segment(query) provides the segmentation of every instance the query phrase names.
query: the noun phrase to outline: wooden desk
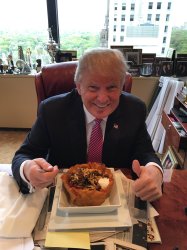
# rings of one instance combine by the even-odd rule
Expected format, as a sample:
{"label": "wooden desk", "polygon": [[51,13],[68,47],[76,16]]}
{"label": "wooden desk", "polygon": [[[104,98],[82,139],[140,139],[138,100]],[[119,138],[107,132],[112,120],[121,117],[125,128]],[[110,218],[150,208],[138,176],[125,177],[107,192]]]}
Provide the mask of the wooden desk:
{"label": "wooden desk", "polygon": [[162,244],[149,244],[148,249],[151,250],[171,250],[177,247],[181,250],[187,249],[187,239],[186,235],[187,231],[187,216],[185,213],[185,207],[187,207],[187,170],[179,170],[175,169],[172,176],[171,182],[164,184],[163,196],[157,201],[153,202],[153,205],[160,215],[156,219],[157,225],[161,236]]}
{"label": "wooden desk", "polygon": [[0,76],[0,128],[31,128],[37,116],[37,97],[35,87],[35,81],[34,83],[35,75],[14,75],[4,74]]}
{"label": "wooden desk", "polygon": [[[161,236],[162,244],[156,243],[152,243],[148,244],[148,250],[172,250],[177,247],[181,250],[187,250],[187,239],[186,235],[187,231],[187,216],[185,213],[185,207],[187,207],[187,169],[185,170],[174,169],[173,172],[171,182],[164,183],[163,192],[163,196],[158,200],[152,203],[152,204],[158,212],[160,216],[155,217],[158,228]],[[130,178],[130,171],[125,169],[124,173]]]}
{"label": "wooden desk", "polygon": [[[187,231],[187,215],[185,215],[185,207],[187,207],[187,170],[177,170],[175,169],[172,176],[171,182],[164,184],[163,196],[158,200],[152,203],[155,208],[159,213],[159,215],[156,219],[157,225],[161,236],[162,244],[152,243],[148,244],[148,250],[172,250],[177,247],[181,250],[187,250],[187,239],[186,235]],[[0,164],[0,171],[5,171],[6,168],[8,171],[11,171],[11,164]],[[130,172],[128,169],[127,171],[122,171],[129,176]]]}

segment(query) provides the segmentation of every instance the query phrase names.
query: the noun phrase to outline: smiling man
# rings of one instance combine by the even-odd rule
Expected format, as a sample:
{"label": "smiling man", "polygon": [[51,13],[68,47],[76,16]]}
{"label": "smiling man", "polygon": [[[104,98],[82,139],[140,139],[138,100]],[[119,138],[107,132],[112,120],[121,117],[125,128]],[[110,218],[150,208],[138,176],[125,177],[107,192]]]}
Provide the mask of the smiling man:
{"label": "smiling man", "polygon": [[97,143],[101,139],[101,156],[98,161],[104,163],[107,167],[126,168],[132,169],[138,177],[134,183],[134,188],[135,194],[143,200],[153,201],[162,195],[161,189],[162,183],[162,169],[161,164],[153,149],[150,137],[147,131],[145,122],[146,116],[146,106],[141,100],[131,94],[122,91],[126,75],[127,67],[123,54],[119,50],[98,48],[86,52],[79,60],[75,75],[75,81],[77,88],[73,90],[65,95],[59,95],[46,99],[40,104],[38,116],[35,123],[20,149],[16,153],[12,162],[12,166],[13,174],[19,185],[22,192],[25,193],[33,192],[36,188],[43,188],[48,186],[52,183],[60,168],[68,168],[74,165],[88,162],[88,152],[94,126],[98,125],[100,129],[100,135],[102,138],[95,140],[93,147],[96,154],[98,146]]}

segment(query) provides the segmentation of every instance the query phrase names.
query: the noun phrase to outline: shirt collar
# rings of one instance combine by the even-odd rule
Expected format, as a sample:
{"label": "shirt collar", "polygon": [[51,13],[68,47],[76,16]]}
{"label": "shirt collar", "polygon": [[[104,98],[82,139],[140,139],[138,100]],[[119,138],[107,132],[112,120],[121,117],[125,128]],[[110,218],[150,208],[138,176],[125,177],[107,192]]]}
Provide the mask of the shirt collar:
{"label": "shirt collar", "polygon": [[[88,124],[93,122],[96,118],[86,109],[85,105],[83,105],[84,110],[85,114],[86,122]],[[108,117],[105,117],[101,120],[104,120],[106,122]]]}

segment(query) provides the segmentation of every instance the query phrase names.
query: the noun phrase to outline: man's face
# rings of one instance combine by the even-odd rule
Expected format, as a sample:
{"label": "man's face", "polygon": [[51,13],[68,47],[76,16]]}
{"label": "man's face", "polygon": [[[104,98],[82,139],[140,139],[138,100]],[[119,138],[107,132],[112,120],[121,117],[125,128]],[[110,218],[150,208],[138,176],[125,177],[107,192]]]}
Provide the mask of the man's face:
{"label": "man's face", "polygon": [[83,102],[88,111],[95,117],[99,119],[104,119],[102,118],[106,117],[112,113],[117,107],[119,103],[119,98],[122,90],[122,86],[119,78],[115,79],[114,78],[96,75],[97,76],[90,75],[86,75],[88,76],[84,76],[84,80],[80,83],[77,84],[77,88],[78,92],[81,96]]}

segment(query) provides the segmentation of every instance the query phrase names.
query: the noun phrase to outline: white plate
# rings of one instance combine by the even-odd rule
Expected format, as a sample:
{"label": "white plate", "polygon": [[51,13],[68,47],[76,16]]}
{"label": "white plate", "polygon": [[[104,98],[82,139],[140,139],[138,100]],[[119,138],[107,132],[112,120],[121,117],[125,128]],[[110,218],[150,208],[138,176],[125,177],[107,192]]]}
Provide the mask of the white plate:
{"label": "white plate", "polygon": [[116,178],[114,174],[114,183],[110,196],[106,199],[104,203],[98,206],[75,206],[71,205],[69,201],[61,179],[58,179],[56,184],[61,186],[61,191],[59,197],[58,203],[58,207],[57,209],[65,213],[104,213],[113,211],[117,209],[121,204],[118,188],[116,182]]}
{"label": "white plate", "polygon": [[[58,209],[59,196],[61,190],[61,186],[57,180],[58,185],[56,187],[53,203],[51,214],[48,226],[48,231],[72,231],[93,230],[103,230],[107,231],[116,230],[123,230],[132,226],[132,223],[123,188],[120,175],[117,173],[115,173],[116,178],[116,182],[119,193],[121,204],[117,209],[110,212],[104,213],[86,213],[82,214],[82,213],[73,214],[65,213]],[[56,179],[60,178],[60,173]]]}

